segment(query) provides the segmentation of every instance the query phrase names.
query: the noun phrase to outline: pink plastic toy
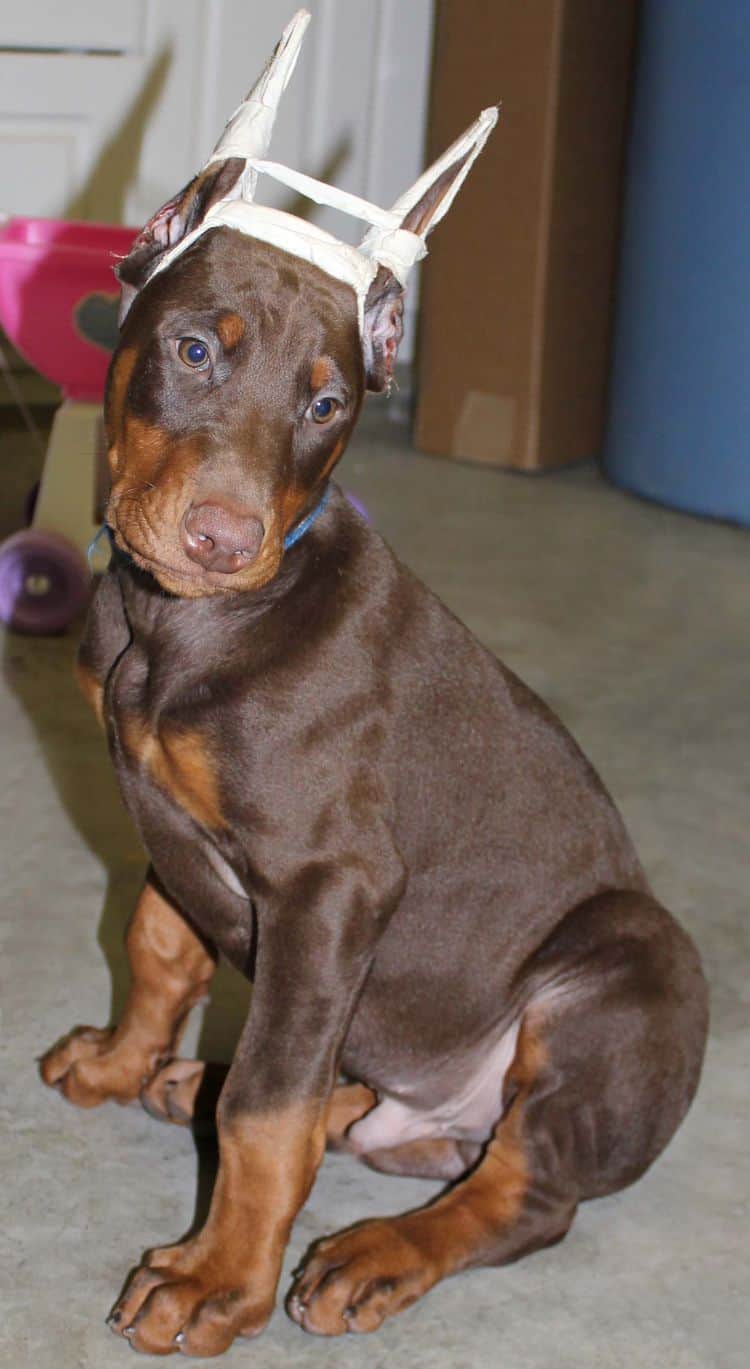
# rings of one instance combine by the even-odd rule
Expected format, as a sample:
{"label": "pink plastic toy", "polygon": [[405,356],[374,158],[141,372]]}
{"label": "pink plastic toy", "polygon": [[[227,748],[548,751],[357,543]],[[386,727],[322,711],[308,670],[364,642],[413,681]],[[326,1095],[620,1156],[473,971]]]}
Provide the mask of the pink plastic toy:
{"label": "pink plastic toy", "polygon": [[101,402],[109,359],[116,341],[116,318],[119,287],[112,271],[117,259],[127,255],[136,231],[125,227],[13,217],[0,226],[0,321],[11,342],[34,368],[61,388],[66,399],[87,402]]}
{"label": "pink plastic toy", "polygon": [[33,528],[14,534],[0,549],[0,620],[17,630],[41,634],[63,630],[86,603],[90,578],[85,551],[95,531],[94,492],[97,449],[101,435],[101,402],[111,353],[116,343],[118,286],[112,271],[117,259],[128,252],[136,231],[127,227],[13,217],[0,224],[0,322],[16,348],[33,367],[60,387],[65,398],[55,417],[33,516]]}

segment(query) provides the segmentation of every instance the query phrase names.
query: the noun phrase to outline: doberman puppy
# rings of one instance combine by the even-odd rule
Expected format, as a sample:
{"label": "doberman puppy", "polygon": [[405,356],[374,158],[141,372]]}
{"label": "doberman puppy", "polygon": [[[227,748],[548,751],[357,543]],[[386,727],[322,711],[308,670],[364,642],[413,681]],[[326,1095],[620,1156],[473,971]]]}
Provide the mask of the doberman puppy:
{"label": "doberman puppy", "polygon": [[[706,988],[694,945],[652,894],[611,799],[563,726],[397,559],[330,481],[368,391],[386,389],[401,331],[402,291],[383,268],[368,293],[362,334],[352,287],[274,246],[221,227],[208,232],[166,270],[149,278],[161,250],[198,221],[234,173],[230,161],[200,176],[168,208],[169,232],[147,229],[120,271],[131,303],[109,377],[106,414],[113,485],[108,516],[115,551],[92,607],[80,655],[80,679],[104,725],[125,801],[153,861],[126,938],[133,979],[122,1021],[113,1029],[78,1028],[43,1058],[42,1077],[78,1106],[139,1099],[163,1119],[189,1120],[204,1066],[174,1058],[185,1015],[207,992],[219,952],[254,982],[250,1011],[215,1111],[221,1161],[208,1220],[195,1238],[149,1253],[109,1320],[141,1352],[211,1355],[262,1329],[271,1315],[285,1242],[329,1142],[390,1173],[442,1177],[448,1187],[428,1208],[365,1223],[318,1243],[288,1298],[289,1313],[307,1331],[331,1335],[372,1330],[446,1276],[473,1266],[502,1264],[563,1238],[580,1202],[632,1184],[662,1151],[686,1112],[698,1083],[707,1023]],[[409,218],[425,226],[436,201],[429,193]]]}

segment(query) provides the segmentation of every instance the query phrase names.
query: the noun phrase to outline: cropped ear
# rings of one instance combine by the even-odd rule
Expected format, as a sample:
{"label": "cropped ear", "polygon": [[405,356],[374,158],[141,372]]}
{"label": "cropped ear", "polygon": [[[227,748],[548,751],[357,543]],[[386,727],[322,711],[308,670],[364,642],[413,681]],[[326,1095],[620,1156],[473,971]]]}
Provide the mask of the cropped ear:
{"label": "cropped ear", "polygon": [[[390,385],[398,350],[403,334],[403,319],[405,288],[393,271],[381,264],[366,295],[364,310],[363,349],[367,390],[380,393]],[[406,213],[401,223],[401,228],[424,239],[441,216],[440,206],[453,187],[471,153],[467,152],[438,176],[416,203]]]}
{"label": "cropped ear", "polygon": [[363,352],[368,390],[379,391],[385,389],[391,380],[399,343],[403,334],[403,295],[409,271],[427,252],[425,240],[432,229],[446,214],[475,160],[482,150],[498,118],[498,108],[493,106],[483,110],[475,121],[418,179],[412,187],[399,197],[384,221],[374,219],[360,246],[360,252],[378,265],[364,304],[363,317]]}
{"label": "cropped ear", "polygon": [[393,378],[393,371],[399,345],[403,335],[404,289],[394,274],[382,265],[378,270],[369,288],[364,304],[363,354],[367,391],[380,392],[388,388]]}
{"label": "cropped ear", "polygon": [[150,278],[164,253],[175,246],[200,225],[210,208],[220,200],[231,197],[252,200],[257,172],[252,165],[253,159],[262,159],[267,152],[279,103],[293,72],[311,15],[305,10],[299,10],[285,28],[274,51],[256,83],[231,118],[208,161],[195,178],[175,197],[162,206],[146,225],[134,243],[129,254],[117,267],[116,274],[122,286],[119,322],[121,327],[137,294]]}
{"label": "cropped ear", "polygon": [[122,286],[118,322],[122,326],[136,296],[148,281],[164,252],[178,243],[190,232],[199,226],[211,206],[228,195],[244,171],[246,161],[240,157],[231,157],[224,161],[209,164],[181,191],[161,207],[146,224],[134,242],[128,255],[116,266],[115,273]]}

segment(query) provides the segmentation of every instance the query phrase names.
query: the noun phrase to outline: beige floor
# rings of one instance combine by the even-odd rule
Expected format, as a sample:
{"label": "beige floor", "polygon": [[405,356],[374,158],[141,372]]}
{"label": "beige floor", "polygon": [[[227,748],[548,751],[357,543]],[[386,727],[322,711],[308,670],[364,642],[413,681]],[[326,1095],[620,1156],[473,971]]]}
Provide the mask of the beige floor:
{"label": "beige floor", "polygon": [[[341,471],[343,482],[363,497],[376,524],[411,566],[560,712],[599,768],[623,810],[660,897],[683,919],[702,949],[712,986],[712,1035],[700,1097],[664,1159],[633,1190],[584,1208],[565,1243],[516,1266],[455,1278],[371,1338],[327,1342],[306,1337],[279,1310],[260,1342],[234,1345],[226,1365],[434,1369],[745,1369],[750,1341],[747,1089],[748,1041],[748,798],[750,543],[746,532],[651,508],[608,487],[591,467],[534,479],[444,463],[413,454],[398,427],[371,417]],[[110,1369],[130,1362],[127,1346],[108,1332],[103,1321],[123,1278],[144,1247],[179,1237],[199,1210],[204,1208],[211,1175],[211,1146],[151,1121],[138,1107],[80,1114],[38,1083],[33,1059],[72,1022],[104,1023],[123,992],[122,929],[140,880],[144,858],[121,810],[100,738],[70,680],[73,637],[35,641],[7,635],[0,700],[2,746],[3,1080],[0,1167],[4,1213],[0,1229],[0,1363],[22,1369]],[[433,1185],[373,1175],[344,1158],[330,1158],[296,1227],[284,1280],[312,1238],[353,1220],[414,1205],[434,1192]],[[245,988],[227,972],[191,1038],[207,1055],[230,1054],[245,1002]],[[3,419],[0,453],[3,531],[15,527],[36,460],[22,434]]]}

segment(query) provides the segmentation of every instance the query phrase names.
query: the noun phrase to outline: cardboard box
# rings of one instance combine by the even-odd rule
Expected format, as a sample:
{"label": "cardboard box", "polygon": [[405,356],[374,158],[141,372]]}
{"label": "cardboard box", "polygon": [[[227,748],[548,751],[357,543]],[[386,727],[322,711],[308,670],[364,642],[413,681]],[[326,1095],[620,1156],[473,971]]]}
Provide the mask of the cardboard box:
{"label": "cardboard box", "polygon": [[421,449],[446,456],[532,471],[596,455],[602,438],[619,216],[621,175],[637,0],[438,0],[429,141],[434,157],[488,104],[502,102],[501,120],[449,214],[430,240],[430,259],[425,267],[418,355],[418,383],[415,440]]}

